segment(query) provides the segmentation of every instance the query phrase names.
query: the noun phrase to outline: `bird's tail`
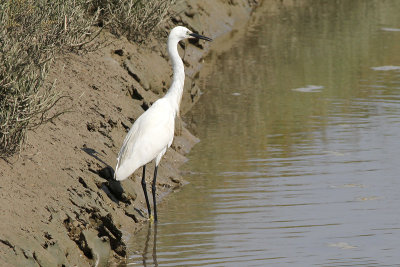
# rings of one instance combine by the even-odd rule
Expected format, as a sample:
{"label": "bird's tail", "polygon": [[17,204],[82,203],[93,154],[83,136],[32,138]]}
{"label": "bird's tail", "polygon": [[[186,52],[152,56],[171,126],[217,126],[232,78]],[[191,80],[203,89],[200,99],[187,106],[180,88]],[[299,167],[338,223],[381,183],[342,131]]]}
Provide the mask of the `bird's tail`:
{"label": "bird's tail", "polygon": [[127,179],[137,168],[138,166],[128,162],[124,162],[124,163],[120,165],[117,163],[114,174],[114,180],[120,181],[123,180]]}

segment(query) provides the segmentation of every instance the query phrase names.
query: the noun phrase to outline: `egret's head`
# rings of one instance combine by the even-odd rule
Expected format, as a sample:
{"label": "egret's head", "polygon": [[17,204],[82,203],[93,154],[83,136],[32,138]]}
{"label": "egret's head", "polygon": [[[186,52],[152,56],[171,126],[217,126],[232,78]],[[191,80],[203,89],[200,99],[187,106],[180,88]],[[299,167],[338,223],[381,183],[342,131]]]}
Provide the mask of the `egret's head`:
{"label": "egret's head", "polygon": [[171,30],[169,37],[169,39],[176,39],[179,41],[189,38],[193,38],[202,39],[208,41],[212,41],[212,39],[198,34],[194,33],[185,27],[181,26],[177,26]]}

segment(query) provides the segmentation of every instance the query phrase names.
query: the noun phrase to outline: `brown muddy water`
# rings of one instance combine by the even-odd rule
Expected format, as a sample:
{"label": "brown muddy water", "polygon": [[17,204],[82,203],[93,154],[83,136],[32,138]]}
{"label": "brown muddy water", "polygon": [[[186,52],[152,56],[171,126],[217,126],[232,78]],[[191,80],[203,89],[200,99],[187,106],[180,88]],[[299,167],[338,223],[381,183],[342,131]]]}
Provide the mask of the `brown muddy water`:
{"label": "brown muddy water", "polygon": [[400,0],[386,1],[343,0],[339,1],[297,1],[295,5],[271,9],[265,4],[260,8],[261,16],[234,45],[230,50],[213,57],[209,64],[210,73],[204,80],[204,95],[186,119],[194,122],[197,136],[202,140],[191,152],[185,168],[189,173],[187,179],[191,182],[179,192],[170,196],[160,209],[158,225],[143,228],[131,242],[129,265],[150,266],[398,266],[400,260]]}

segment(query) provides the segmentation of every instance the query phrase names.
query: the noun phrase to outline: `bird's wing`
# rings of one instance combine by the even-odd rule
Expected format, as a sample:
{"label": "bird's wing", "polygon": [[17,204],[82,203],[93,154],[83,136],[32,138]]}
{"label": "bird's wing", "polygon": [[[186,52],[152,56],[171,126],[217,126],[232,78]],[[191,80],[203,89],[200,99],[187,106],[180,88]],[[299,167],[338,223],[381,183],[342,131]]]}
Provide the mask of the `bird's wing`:
{"label": "bird's wing", "polygon": [[171,145],[174,134],[174,113],[170,104],[163,99],[159,99],[144,113],[137,119],[128,133],[125,139],[118,156],[116,170],[126,164],[131,164],[130,168],[134,168],[133,172],[139,167],[147,163],[153,159],[164,150]]}

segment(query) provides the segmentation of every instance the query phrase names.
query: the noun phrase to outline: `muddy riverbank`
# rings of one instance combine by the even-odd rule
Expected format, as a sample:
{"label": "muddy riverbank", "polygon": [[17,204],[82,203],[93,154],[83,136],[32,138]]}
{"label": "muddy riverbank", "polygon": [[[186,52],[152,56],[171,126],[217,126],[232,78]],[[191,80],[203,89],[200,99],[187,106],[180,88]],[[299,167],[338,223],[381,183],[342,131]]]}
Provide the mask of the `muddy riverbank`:
{"label": "muddy riverbank", "polygon": [[[125,257],[125,235],[133,232],[148,218],[139,181],[140,170],[121,184],[110,181],[110,175],[115,164],[118,151],[129,128],[137,117],[168,90],[172,73],[167,56],[165,42],[169,29],[176,25],[186,25],[202,34],[215,38],[229,32],[235,24],[246,23],[253,7],[248,1],[195,1],[187,0],[178,2],[174,9],[175,14],[164,26],[163,37],[154,38],[143,45],[132,44],[123,38],[117,38],[107,33],[103,35],[110,44],[106,47],[85,55],[71,54],[62,56],[53,67],[48,78],[66,98],[59,104],[58,109],[68,109],[67,113],[50,123],[30,132],[24,150],[19,156],[0,161],[0,174],[2,178],[0,189],[1,218],[0,229],[0,266],[73,266],[107,265],[110,260],[114,262]],[[178,119],[175,141],[160,164],[157,188],[159,201],[165,195],[182,186],[184,182],[178,168],[185,160],[184,156],[198,140],[185,127],[185,123]],[[180,51],[184,58],[187,72],[181,113],[188,111],[201,94],[197,81],[202,63],[210,44],[185,42]],[[153,169],[152,165],[147,170],[147,177],[151,180]]]}

